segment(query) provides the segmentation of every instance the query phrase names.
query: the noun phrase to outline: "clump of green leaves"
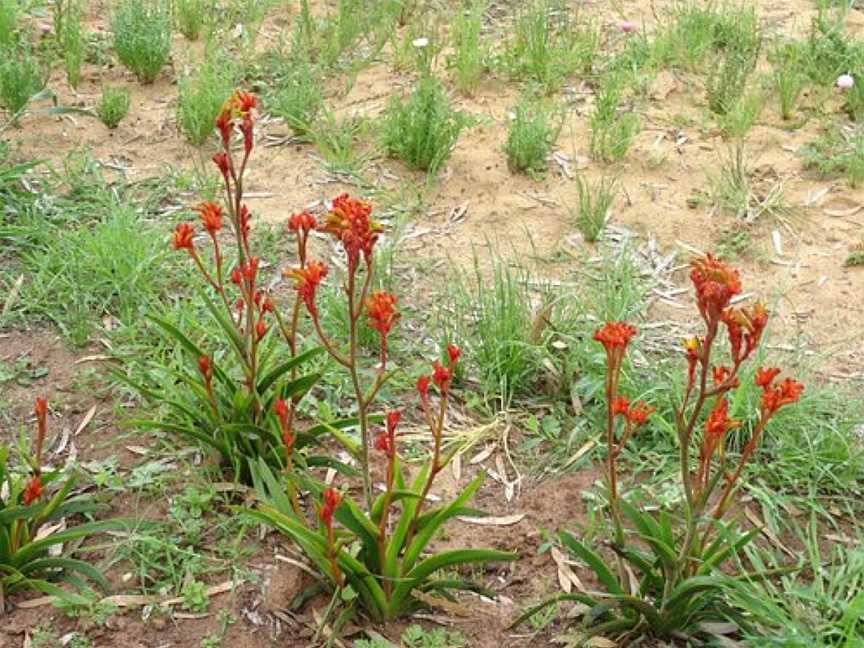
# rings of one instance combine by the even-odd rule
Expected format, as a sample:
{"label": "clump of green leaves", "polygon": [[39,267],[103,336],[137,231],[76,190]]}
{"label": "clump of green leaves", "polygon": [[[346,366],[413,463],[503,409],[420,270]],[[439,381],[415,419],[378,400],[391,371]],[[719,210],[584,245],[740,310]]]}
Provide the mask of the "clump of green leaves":
{"label": "clump of green leaves", "polygon": [[[58,600],[73,604],[86,604],[91,600],[81,592],[86,586],[83,579],[89,580],[104,591],[108,591],[108,584],[101,572],[89,563],[62,554],[62,547],[97,533],[122,528],[122,521],[89,522],[68,528],[56,522],[79,513],[93,513],[98,507],[90,496],[70,496],[77,476],[60,470],[42,470],[48,423],[48,406],[45,399],[37,398],[35,408],[37,426],[30,448],[18,447],[22,466],[11,465],[11,448],[7,445],[0,446],[0,482],[4,495],[0,500],[0,579],[0,614],[4,613],[5,597],[12,593],[34,591],[56,596]],[[72,590],[55,585],[57,579],[72,585]],[[60,556],[52,553],[59,548]]]}
{"label": "clump of green leaves", "polygon": [[413,167],[433,174],[437,172],[450,155],[467,120],[462,114],[452,109],[448,98],[440,82],[431,76],[423,76],[407,101],[395,96],[391,101],[384,117],[383,130],[384,144],[389,152]]}
{"label": "clump of green leaves", "polygon": [[0,50],[11,47],[17,43],[18,37],[18,2],[4,2],[0,4]]}
{"label": "clump of green leaves", "polygon": [[750,37],[732,41],[719,52],[720,59],[719,64],[712,66],[706,85],[709,109],[716,114],[725,115],[737,104],[744,92],[749,77],[755,68],[758,59],[761,43],[761,36],[757,33]]}
{"label": "clump of green leaves", "polygon": [[731,109],[725,113],[717,116],[720,127],[725,137],[740,140],[749,132],[761,112],[764,105],[765,98],[760,88],[755,88],[754,90],[741,97]]}
{"label": "clump of green leaves", "polygon": [[591,130],[590,153],[593,158],[607,163],[617,161],[624,157],[641,126],[638,116],[632,111],[621,112],[619,108],[621,103],[622,76],[610,74],[600,80],[595,92],[595,103],[590,122]]}
{"label": "clump of green leaves", "polygon": [[194,41],[198,39],[205,22],[206,12],[213,9],[212,3],[207,0],[174,0],[174,7],[177,25],[180,32],[189,40]]}
{"label": "clump of green leaves", "polygon": [[820,174],[824,176],[839,174],[845,174],[850,186],[857,187],[864,182],[864,130],[859,128],[851,132],[844,132],[835,128],[827,131],[816,140],[802,147],[802,151],[805,167],[816,170]]}
{"label": "clump of green leaves", "polygon": [[604,227],[609,209],[617,194],[618,188],[617,182],[614,177],[603,175],[595,183],[590,184],[581,177],[577,177],[578,201],[578,209],[575,215],[575,223],[585,240],[592,243],[597,240]]}
{"label": "clump of green leaves", "polygon": [[80,0],[58,0],[54,7],[54,17],[55,31],[62,55],[68,83],[73,88],[77,88],[80,81],[81,66],[84,59],[84,52],[86,43],[82,29]]}
{"label": "clump of green leaves", "polygon": [[114,39],[114,48],[121,63],[131,70],[142,83],[152,83],[168,60],[170,52],[172,24],[170,11],[167,4],[161,0],[121,0],[116,10],[111,23]]}
{"label": "clump of green leaves", "polygon": [[46,71],[38,58],[26,44],[21,47],[0,52],[2,56],[0,63],[0,103],[7,112],[14,116],[21,112],[26,106],[32,96],[44,88],[46,80]]}
{"label": "clump of green leaves", "polygon": [[839,75],[858,69],[864,58],[864,46],[859,42],[849,39],[845,33],[845,21],[841,18],[832,17],[829,12],[821,9],[813,20],[806,44],[803,49],[804,67],[807,74],[814,83],[823,86],[832,86]]}
{"label": "clump of green leaves", "polygon": [[275,87],[267,103],[269,111],[274,115],[283,118],[288,125],[295,133],[304,134],[308,132],[318,116],[323,106],[323,102],[321,90],[322,79],[318,70],[307,60],[290,64],[287,74],[280,75],[276,82]]}
{"label": "clump of green leaves", "polygon": [[772,76],[773,85],[778,98],[780,113],[783,120],[791,119],[797,106],[800,96],[805,84],[805,76],[802,70],[802,63],[803,55],[800,47],[792,43],[786,43],[777,47],[772,54],[774,68]]}
{"label": "clump of green leaves", "polygon": [[864,241],[861,241],[853,246],[844,263],[845,267],[853,267],[864,266]]}
{"label": "clump of green leaves", "polygon": [[[696,68],[711,54],[727,54],[733,52],[745,53],[753,50],[760,39],[757,16],[754,9],[736,5],[729,2],[696,2],[692,0],[686,0],[673,6],[669,30],[661,36],[664,46],[669,48],[669,58],[688,68]],[[737,64],[733,59],[729,65]]]}
{"label": "clump of green leaves", "polygon": [[229,96],[235,84],[236,74],[224,55],[213,53],[206,56],[193,73],[179,80],[179,97],[177,109],[177,123],[190,142],[197,146],[202,145],[213,133],[213,125],[227,96]]}
{"label": "clump of green leaves", "polygon": [[508,136],[504,146],[509,168],[514,171],[535,174],[542,173],[546,166],[546,158],[557,138],[563,123],[563,110],[551,102],[526,94],[515,106],[508,130]]}
{"label": "clump of green leaves", "polygon": [[455,14],[451,29],[451,43],[453,50],[452,56],[448,60],[456,86],[463,94],[470,96],[481,79],[485,66],[485,60],[487,56],[487,49],[482,40],[482,18],[485,7],[485,0],[475,0],[469,7]]}
{"label": "clump of green leaves", "polygon": [[515,19],[512,38],[508,41],[504,55],[505,65],[511,74],[517,78],[535,80],[549,92],[553,91],[571,74],[578,72],[586,73],[590,72],[599,47],[599,33],[593,25],[584,21],[565,3],[558,0],[534,0],[519,9]]}
{"label": "clump of green leaves", "polygon": [[123,88],[115,87],[108,85],[103,85],[100,100],[96,107],[96,113],[99,119],[110,129],[115,129],[128,113],[130,105],[130,95],[129,91]]}

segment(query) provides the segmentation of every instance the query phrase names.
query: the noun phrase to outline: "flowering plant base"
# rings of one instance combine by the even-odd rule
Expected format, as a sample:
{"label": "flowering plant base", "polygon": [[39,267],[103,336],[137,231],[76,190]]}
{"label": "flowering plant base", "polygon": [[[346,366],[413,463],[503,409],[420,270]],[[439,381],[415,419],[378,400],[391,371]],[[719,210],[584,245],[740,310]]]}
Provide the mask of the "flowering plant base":
{"label": "flowering plant base", "polygon": [[[632,403],[621,393],[620,378],[626,349],[637,330],[624,322],[609,322],[594,334],[606,351],[606,455],[605,468],[612,537],[608,544],[614,555],[613,565],[571,534],[562,531],[560,540],[574,555],[589,566],[609,593],[600,598],[585,593],[560,595],[520,615],[516,624],[557,600],[576,600],[590,607],[584,618],[581,638],[584,642],[597,635],[611,635],[627,641],[646,636],[667,637],[702,634],[701,622],[727,620],[733,613],[724,603],[724,593],[745,581],[764,574],[727,575],[719,570],[759,532],[742,533],[724,519],[743,476],[743,469],[756,451],[769,421],[780,408],[797,401],[804,387],[790,378],[778,381],[779,368],[759,368],[754,382],[763,392],[759,416],[737,462],[725,451],[726,434],[740,425],[729,417],[727,395],[739,387],[739,370],[759,346],[769,315],[760,302],[750,307],[732,306],[732,300],[742,289],[738,271],[710,255],[692,261],[691,276],[699,312],[705,327],[705,334],[685,341],[684,350],[687,366],[684,394],[674,409],[674,425],[679,441],[681,481],[686,503],[680,516],[662,511],[657,515],[642,511],[621,495],[617,463],[623,448],[655,410],[642,402]],[[716,364],[713,356],[723,328],[729,339],[730,364]],[[695,445],[698,449],[698,460],[690,459]]]}
{"label": "flowering plant base", "polygon": [[[9,465],[10,452],[7,446],[0,447],[0,489],[7,494],[0,497],[0,616],[5,612],[7,594],[24,591],[37,591],[54,596],[61,601],[75,605],[88,604],[92,599],[81,593],[82,578],[88,580],[104,591],[108,591],[108,584],[101,572],[89,563],[62,555],[52,555],[51,550],[63,545],[101,532],[124,529],[132,526],[129,522],[119,519],[86,523],[65,530],[49,531],[47,524],[77,513],[95,512],[99,507],[88,497],[69,497],[77,477],[73,474],[65,474],[61,471],[43,471],[42,452],[47,432],[47,402],[40,397],[36,402],[37,429],[33,445],[33,456],[25,458],[30,468],[29,474],[23,478]],[[68,582],[74,589],[70,590],[59,586],[55,581]],[[48,491],[53,483],[60,483],[59,488],[49,496]]]}

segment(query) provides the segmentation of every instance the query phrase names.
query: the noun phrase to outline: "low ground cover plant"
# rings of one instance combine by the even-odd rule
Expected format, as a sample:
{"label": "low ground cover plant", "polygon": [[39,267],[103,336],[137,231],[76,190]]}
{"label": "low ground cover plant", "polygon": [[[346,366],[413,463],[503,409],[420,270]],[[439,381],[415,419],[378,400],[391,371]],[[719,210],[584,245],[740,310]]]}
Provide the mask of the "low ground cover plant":
{"label": "low ground cover plant", "polygon": [[[561,532],[561,543],[590,567],[608,593],[596,597],[586,593],[563,594],[552,600],[576,600],[586,605],[580,637],[584,643],[597,634],[632,641],[644,637],[698,636],[709,633],[710,624],[734,616],[723,595],[755,575],[720,571],[758,534],[758,530],[742,533],[730,519],[746,466],[754,459],[770,422],[779,410],[798,401],[804,386],[791,378],[780,379],[780,368],[759,367],[753,381],[763,393],[756,421],[732,420],[728,405],[740,385],[742,366],[756,354],[769,316],[761,302],[750,306],[730,305],[743,290],[738,271],[710,255],[693,260],[690,273],[705,334],[685,340],[686,380],[682,396],[676,400],[671,428],[676,431],[680,453],[680,478],[684,496],[683,511],[648,512],[635,494],[628,497],[621,485],[618,461],[625,446],[653,414],[654,408],[642,401],[632,402],[620,390],[626,350],[637,329],[622,321],[609,322],[595,332],[594,339],[604,347],[606,358],[605,476],[611,535],[611,560],[569,532]],[[733,454],[729,438],[736,429],[743,428],[741,452]],[[723,331],[728,339],[728,361],[717,360]],[[523,619],[552,602],[547,602],[519,618]]]}
{"label": "low ground cover plant", "polygon": [[168,60],[170,53],[172,22],[169,7],[163,0],[121,0],[112,18],[113,45],[120,62],[136,75],[141,83],[152,83]]}
{"label": "low ground cover plant", "polygon": [[[35,402],[36,428],[29,449],[22,444],[17,453],[21,460],[20,464],[13,463],[12,447],[5,445],[0,446],[0,565],[0,617],[4,616],[7,596],[19,591],[37,591],[56,596],[59,600],[72,604],[85,604],[90,600],[86,595],[85,578],[103,590],[109,589],[105,577],[90,563],[54,551],[68,543],[97,533],[121,528],[124,524],[119,521],[88,522],[67,528],[56,523],[68,516],[97,511],[97,504],[91,497],[71,494],[76,481],[74,472],[49,468],[45,465],[48,431],[48,404],[45,398],[37,398]],[[73,588],[59,587],[58,582],[64,582]]]}

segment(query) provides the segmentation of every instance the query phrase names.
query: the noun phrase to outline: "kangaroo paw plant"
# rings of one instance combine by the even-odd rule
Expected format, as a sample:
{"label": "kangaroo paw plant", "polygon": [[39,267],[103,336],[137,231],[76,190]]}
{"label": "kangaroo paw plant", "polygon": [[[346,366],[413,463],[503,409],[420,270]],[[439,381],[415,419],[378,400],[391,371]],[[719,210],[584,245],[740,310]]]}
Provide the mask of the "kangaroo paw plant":
{"label": "kangaroo paw plant", "polygon": [[[184,222],[177,225],[173,234],[173,249],[186,252],[198,270],[206,287],[197,293],[211,315],[220,341],[212,343],[213,351],[206,350],[170,322],[154,316],[151,321],[180,344],[186,358],[185,367],[155,365],[145,382],[134,382],[122,376],[143,396],[168,408],[168,415],[158,420],[135,420],[133,426],[169,430],[217,453],[238,479],[249,480],[249,461],[262,457],[277,469],[292,461],[292,452],[312,443],[321,433],[355,425],[357,421],[341,420],[295,432],[291,423],[298,402],[320,378],[319,372],[300,373],[302,368],[324,351],[319,347],[298,350],[296,330],[299,300],[289,326],[280,319],[273,296],[262,286],[260,264],[250,236],[250,211],[244,201],[244,177],[254,145],[254,110],[258,104],[255,95],[238,91],[229,98],[215,122],[223,149],[212,158],[223,179],[225,207],[209,201],[195,207],[210,248],[209,256],[200,248],[194,225]],[[311,225],[293,218],[292,225],[304,242]],[[231,148],[235,133],[239,129],[242,142],[239,158]],[[287,349],[273,334],[275,320],[288,341]],[[286,428],[291,428],[290,452],[286,453],[283,439]],[[308,457],[309,463],[334,463],[325,457]],[[226,234],[224,224],[227,219],[230,231]],[[176,389],[179,382],[186,389]]]}
{"label": "kangaroo paw plant", "polygon": [[[536,607],[517,618],[517,623],[557,600],[576,600],[587,606],[580,637],[585,643],[598,634],[632,641],[647,636],[662,638],[694,636],[703,630],[702,622],[726,620],[733,611],[725,608],[723,594],[749,575],[721,573],[720,568],[752,539],[757,532],[741,533],[727,517],[742,481],[744,468],[757,450],[767,425],[779,409],[798,400],[804,386],[790,378],[778,379],[781,369],[762,367],[755,371],[755,383],[762,391],[761,406],[748,438],[737,458],[726,449],[726,434],[742,425],[729,417],[729,395],[740,387],[740,369],[756,351],[769,317],[761,302],[748,307],[732,306],[732,299],[743,290],[738,271],[710,255],[692,261],[690,273],[705,334],[685,341],[686,383],[673,413],[680,453],[680,474],[684,500],[682,512],[650,514],[622,495],[618,477],[618,460],[626,443],[654,411],[645,402],[630,403],[619,387],[624,354],[637,329],[623,322],[608,322],[594,336],[606,351],[606,452],[605,471],[612,536],[607,545],[609,561],[568,532],[561,532],[561,542],[592,570],[608,593],[602,596],[585,593],[563,594]],[[727,336],[730,356],[726,362],[715,360],[723,331]]]}
{"label": "kangaroo paw plant", "polygon": [[[43,453],[47,431],[48,406],[45,399],[37,398],[35,406],[37,425],[31,452],[20,452],[28,469],[22,473],[10,464],[10,447],[0,447],[0,616],[5,612],[7,595],[18,592],[37,591],[52,595],[72,605],[91,601],[79,591],[84,586],[81,577],[88,579],[105,591],[109,588],[104,576],[88,562],[70,558],[62,553],[62,545],[100,532],[119,528],[125,525],[119,520],[85,523],[69,528],[59,522],[68,516],[95,511],[97,506],[86,497],[70,496],[76,477],[61,470],[46,470],[43,465]],[[55,581],[65,581],[72,585],[73,590],[61,588]]]}

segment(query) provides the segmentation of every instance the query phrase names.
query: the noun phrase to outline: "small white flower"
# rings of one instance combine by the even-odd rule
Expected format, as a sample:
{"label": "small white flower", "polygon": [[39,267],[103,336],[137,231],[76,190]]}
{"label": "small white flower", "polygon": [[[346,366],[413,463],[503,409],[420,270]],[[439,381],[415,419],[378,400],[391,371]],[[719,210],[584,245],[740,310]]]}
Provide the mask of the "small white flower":
{"label": "small white flower", "polygon": [[429,44],[429,39],[425,37],[421,37],[412,41],[412,45],[417,48],[426,48]]}
{"label": "small white flower", "polygon": [[842,90],[846,90],[852,88],[855,83],[853,76],[848,74],[844,74],[839,76],[836,82],[836,86]]}

